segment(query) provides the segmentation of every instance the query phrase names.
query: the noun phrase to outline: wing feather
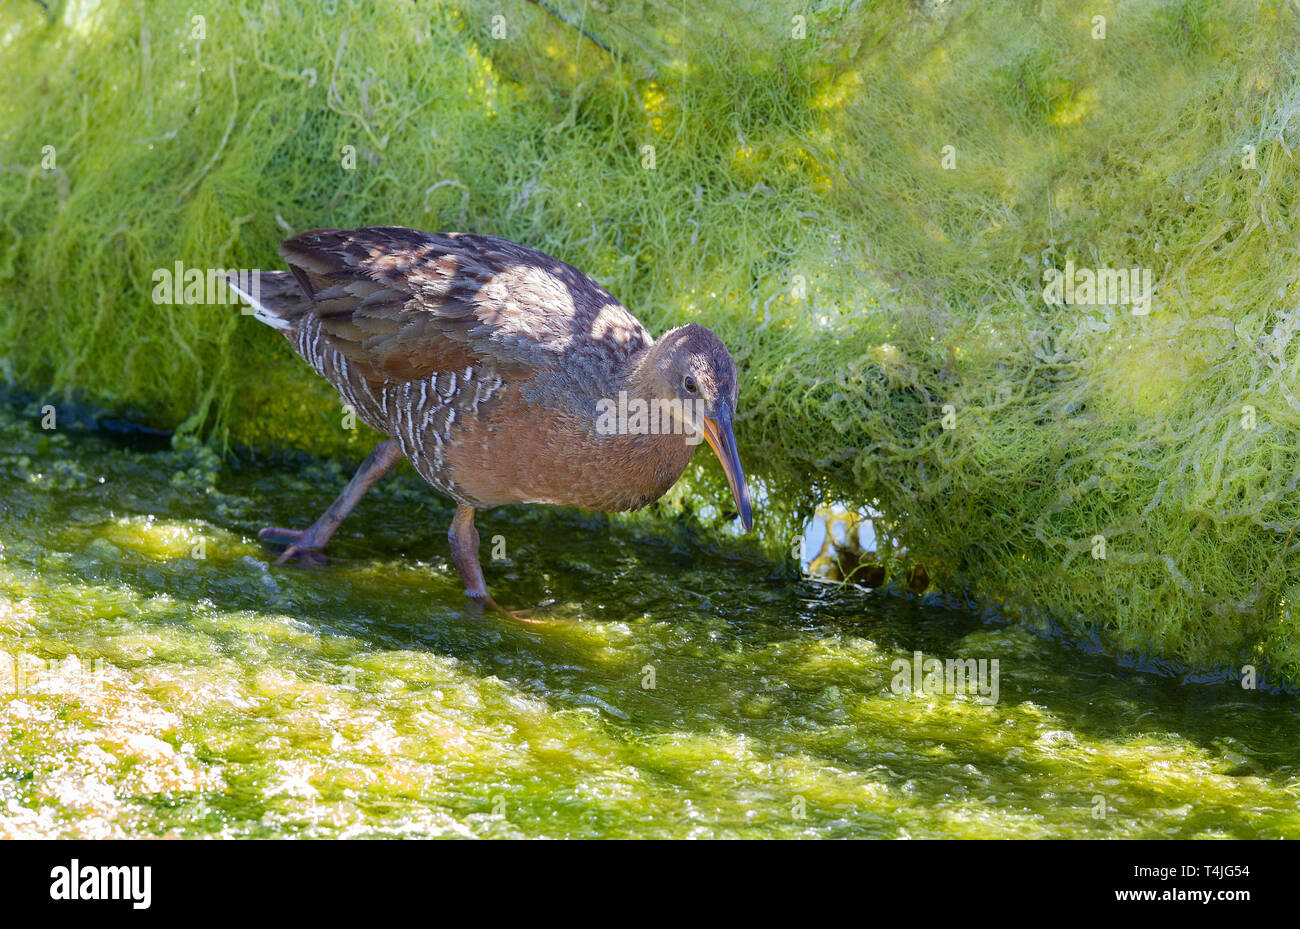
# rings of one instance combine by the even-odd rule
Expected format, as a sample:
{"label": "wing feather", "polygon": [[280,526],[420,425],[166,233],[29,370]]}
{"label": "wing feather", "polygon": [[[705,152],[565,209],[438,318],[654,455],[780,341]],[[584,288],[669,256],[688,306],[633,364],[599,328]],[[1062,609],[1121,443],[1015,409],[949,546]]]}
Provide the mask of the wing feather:
{"label": "wing feather", "polygon": [[369,376],[401,380],[464,367],[468,363],[488,363],[498,370],[555,367],[581,371],[600,381],[611,380],[627,358],[653,342],[637,319],[599,284],[569,265],[533,249],[490,236],[460,233],[432,234],[399,227],[366,227],[352,230],[317,229],[286,240],[280,249],[331,343]]}

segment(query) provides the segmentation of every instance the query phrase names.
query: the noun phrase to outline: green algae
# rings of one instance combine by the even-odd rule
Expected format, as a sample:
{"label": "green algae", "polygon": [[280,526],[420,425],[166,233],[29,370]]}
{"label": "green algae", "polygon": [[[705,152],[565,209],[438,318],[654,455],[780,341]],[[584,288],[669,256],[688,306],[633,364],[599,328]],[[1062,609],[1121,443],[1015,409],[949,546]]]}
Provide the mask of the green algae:
{"label": "green algae", "polygon": [[[341,529],[326,568],[277,567],[255,539],[261,524],[302,525],[347,478],[334,461],[234,456],[224,462],[154,441],[83,429],[42,430],[39,404],[0,407],[0,819],[0,836],[957,837],[1300,837],[1300,721],[1290,698],[1232,687],[1191,686],[1038,638],[1021,626],[989,624],[930,602],[792,580],[763,562],[566,511],[510,507],[481,514],[484,543],[502,535],[507,557],[484,564],[496,597],[516,606],[548,600],[549,626],[523,626],[469,610],[444,539],[451,508],[410,472],[378,485]],[[917,652],[940,658],[998,658],[1002,672],[998,701],[894,686],[895,661]]]}
{"label": "green algae", "polygon": [[[1300,96],[1295,5],[1184,0],[1166,3],[811,3],[798,15],[779,4],[556,4],[613,51],[612,55],[527,0],[502,3],[503,37],[481,4],[260,2],[205,10],[202,38],[186,3],[10,3],[0,14],[0,370],[7,381],[63,401],[75,393],[218,446],[292,447],[357,461],[375,436],[341,427],[338,398],[272,334],[223,306],[157,306],[150,298],[153,272],[181,260],[189,267],[278,267],[274,246],[289,230],[382,222],[498,233],[556,254],[596,275],[656,331],[692,319],[715,328],[737,355],[743,379],[738,438],[765,502],[758,515],[767,554],[784,558],[803,519],[819,502],[873,503],[942,589],[1041,627],[1058,626],[1108,647],[1211,668],[1258,664],[1274,682],[1300,683],[1300,570],[1295,559],[1300,448],[1292,389],[1297,366],[1295,109]],[[1148,317],[1119,306],[1046,306],[1041,273],[1066,266],[1152,269],[1158,297]],[[716,465],[702,464],[657,509],[725,529],[700,503],[726,498]],[[81,477],[44,463],[39,482],[76,483]]]}

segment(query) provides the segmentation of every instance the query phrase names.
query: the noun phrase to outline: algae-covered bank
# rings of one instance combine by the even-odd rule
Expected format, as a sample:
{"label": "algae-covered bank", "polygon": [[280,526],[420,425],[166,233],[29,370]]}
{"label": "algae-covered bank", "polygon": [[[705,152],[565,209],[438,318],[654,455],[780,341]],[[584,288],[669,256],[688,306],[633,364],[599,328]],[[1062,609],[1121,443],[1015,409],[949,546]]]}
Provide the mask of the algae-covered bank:
{"label": "algae-covered bank", "polygon": [[[12,835],[1296,836],[1300,546],[1300,197],[1300,13],[1292,2],[741,2],[235,2],[52,0],[0,5],[0,828]],[[692,321],[710,327],[734,354],[740,384],[734,431],[753,489],[756,535],[740,538],[720,467],[700,454],[665,498],[631,519],[524,507],[483,512],[484,566],[496,597],[514,606],[547,602],[544,627],[472,615],[447,557],[448,503],[405,470],[373,490],[334,541],[324,568],[280,567],[256,539],[261,526],[306,526],[378,440],[278,335],[229,303],[219,272],[282,269],[277,243],[312,228],[381,225],[493,234],[543,250],[591,274],[656,333]],[[852,563],[798,543],[813,514],[832,503],[871,515]]]}

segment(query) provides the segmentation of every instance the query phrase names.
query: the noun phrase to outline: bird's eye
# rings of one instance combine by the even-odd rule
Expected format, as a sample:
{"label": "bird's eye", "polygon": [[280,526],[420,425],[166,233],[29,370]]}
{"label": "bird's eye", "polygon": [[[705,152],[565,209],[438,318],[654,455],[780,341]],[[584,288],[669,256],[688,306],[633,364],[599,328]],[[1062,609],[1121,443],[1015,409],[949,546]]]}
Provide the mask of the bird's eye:
{"label": "bird's eye", "polygon": [[683,385],[685,390],[690,393],[695,393],[697,390],[697,385],[695,380],[692,376],[687,375],[684,380]]}

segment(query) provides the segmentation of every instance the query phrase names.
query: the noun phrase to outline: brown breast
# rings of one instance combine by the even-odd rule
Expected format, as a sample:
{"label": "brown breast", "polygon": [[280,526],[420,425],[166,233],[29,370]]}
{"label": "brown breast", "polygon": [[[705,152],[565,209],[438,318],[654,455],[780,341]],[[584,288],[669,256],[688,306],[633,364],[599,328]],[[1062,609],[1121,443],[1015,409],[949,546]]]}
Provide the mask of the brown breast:
{"label": "brown breast", "polygon": [[515,385],[505,385],[499,402],[452,429],[444,459],[461,493],[479,505],[488,506],[519,502],[578,506],[595,510],[618,511],[640,508],[659,498],[678,480],[695,450],[679,435],[602,435],[597,432],[595,406],[584,412],[563,404],[545,405],[528,401]]}

